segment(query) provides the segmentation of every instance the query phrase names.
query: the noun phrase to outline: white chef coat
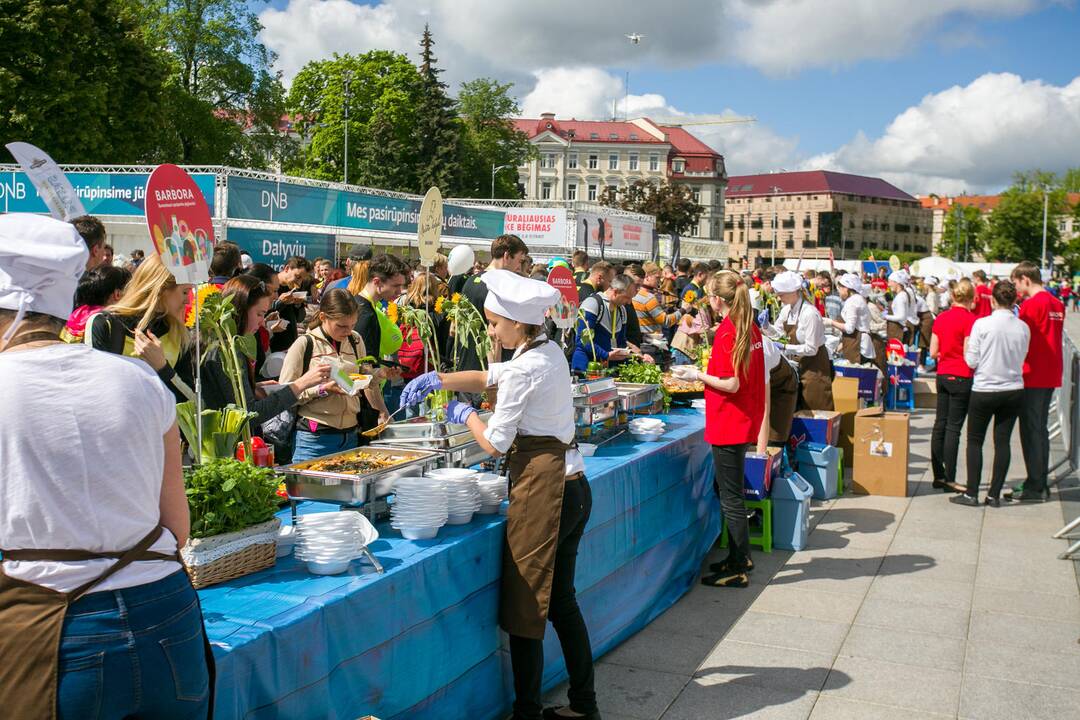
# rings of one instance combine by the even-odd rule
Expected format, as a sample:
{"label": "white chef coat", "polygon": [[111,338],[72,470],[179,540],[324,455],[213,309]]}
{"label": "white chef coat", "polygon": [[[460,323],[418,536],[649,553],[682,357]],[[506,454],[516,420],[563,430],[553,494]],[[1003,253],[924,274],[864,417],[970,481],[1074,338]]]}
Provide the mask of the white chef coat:
{"label": "white chef coat", "polygon": [[906,287],[902,291],[897,293],[894,297],[891,304],[890,312],[885,314],[885,320],[898,323],[902,325],[913,324],[917,324],[917,315],[913,306],[911,294]]}
{"label": "white chef coat", "polygon": [[946,289],[937,292],[938,300],[938,304],[939,312],[948,309],[952,303],[950,290]]}
{"label": "white chef coat", "polygon": [[924,296],[916,292],[916,303],[915,305],[916,317],[920,314],[925,312],[929,312],[930,308]]}
{"label": "white chef coat", "polygon": [[995,309],[991,315],[975,320],[965,348],[964,359],[975,372],[971,391],[986,392],[998,392],[1024,389],[1023,363],[1028,351],[1030,339],[1030,330],[1026,323],[1019,319],[1010,309]]}
{"label": "white chef coat", "polygon": [[762,337],[762,344],[764,367],[765,383],[767,387],[770,382],[770,376],[771,372],[782,360],[782,352],[777,344],[773,341],[766,337]]}
{"label": "white chef coat", "polygon": [[875,354],[870,334],[870,317],[869,308],[865,298],[856,293],[851,293],[844,303],[841,314],[841,319],[844,323],[844,332],[848,334],[859,332],[859,351],[862,356],[868,358],[874,358]]}
{"label": "white chef coat", "polygon": [[793,306],[785,305],[781,308],[776,325],[769,326],[768,331],[769,336],[774,338],[788,335],[786,329],[792,325],[796,326],[796,342],[785,345],[783,349],[786,354],[801,357],[810,357],[815,355],[824,343],[824,326],[822,318],[815,306],[801,299]]}
{"label": "white chef coat", "polygon": [[[544,344],[524,353],[527,344],[519,346],[509,362],[490,364],[486,383],[498,387],[497,404],[484,432],[485,438],[501,453],[507,452],[518,434],[525,436],[552,436],[565,443],[573,442],[575,433],[574,414],[569,367],[560,348],[541,334],[536,340],[545,340]],[[566,451],[566,476],[584,471],[584,459],[575,447]]]}

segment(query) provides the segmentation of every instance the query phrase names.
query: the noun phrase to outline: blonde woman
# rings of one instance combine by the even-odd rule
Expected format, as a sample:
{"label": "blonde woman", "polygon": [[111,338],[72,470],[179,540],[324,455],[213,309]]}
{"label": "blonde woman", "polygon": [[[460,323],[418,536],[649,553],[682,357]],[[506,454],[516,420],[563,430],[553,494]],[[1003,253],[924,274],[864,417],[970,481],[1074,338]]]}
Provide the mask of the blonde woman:
{"label": "blonde woman", "polygon": [[151,366],[179,401],[194,400],[194,393],[182,377],[191,377],[190,338],[185,326],[185,309],[191,285],[179,284],[157,255],[150,255],[135,271],[119,301],[107,307],[105,311],[92,317],[85,335],[88,344],[99,350],[141,359]]}

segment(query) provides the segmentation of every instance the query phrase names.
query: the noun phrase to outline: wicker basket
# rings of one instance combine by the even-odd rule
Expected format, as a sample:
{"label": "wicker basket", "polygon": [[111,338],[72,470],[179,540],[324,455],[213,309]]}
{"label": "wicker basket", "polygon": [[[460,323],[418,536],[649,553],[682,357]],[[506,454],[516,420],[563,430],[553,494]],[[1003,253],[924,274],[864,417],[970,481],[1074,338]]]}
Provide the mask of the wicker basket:
{"label": "wicker basket", "polygon": [[275,518],[269,521],[239,531],[190,540],[181,551],[181,556],[194,588],[199,589],[247,575],[275,565],[277,535],[281,520]]}

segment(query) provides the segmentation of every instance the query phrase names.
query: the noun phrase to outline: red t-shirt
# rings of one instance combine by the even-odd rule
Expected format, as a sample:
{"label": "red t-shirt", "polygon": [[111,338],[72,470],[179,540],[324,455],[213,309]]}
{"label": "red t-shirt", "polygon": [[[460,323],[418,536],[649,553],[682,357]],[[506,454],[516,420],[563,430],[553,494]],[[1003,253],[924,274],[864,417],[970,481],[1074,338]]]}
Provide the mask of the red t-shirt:
{"label": "red t-shirt", "polygon": [[1064,305],[1048,291],[1042,290],[1026,300],[1020,305],[1019,316],[1029,327],[1031,336],[1028,353],[1023,364],[1024,386],[1028,388],[1055,388],[1061,385],[1063,367],[1062,346],[1062,338],[1064,318]]}
{"label": "red t-shirt", "polygon": [[975,287],[975,305],[974,312],[976,319],[989,316],[992,312],[993,308],[992,297],[992,287],[988,284],[977,284]]}
{"label": "red t-shirt", "polygon": [[939,377],[947,375],[965,378],[973,378],[973,371],[964,360],[963,351],[964,341],[970,334],[972,326],[977,318],[969,309],[956,305],[938,315],[933,324],[932,333],[938,337],[939,353],[936,372]]}
{"label": "red t-shirt", "polygon": [[877,290],[884,291],[888,289],[888,283],[886,279],[879,277],[874,277],[870,283],[871,287]]}
{"label": "red t-shirt", "polygon": [[[705,390],[706,413],[705,442],[714,445],[732,445],[756,442],[764,414],[765,397],[764,364],[761,333],[756,325],[751,327],[752,337],[750,357],[739,378],[740,382],[739,389],[736,393],[721,392],[706,385]],[[718,327],[707,371],[709,375],[721,378],[735,377],[732,361],[732,354],[736,339],[736,327],[730,318],[725,318]]]}

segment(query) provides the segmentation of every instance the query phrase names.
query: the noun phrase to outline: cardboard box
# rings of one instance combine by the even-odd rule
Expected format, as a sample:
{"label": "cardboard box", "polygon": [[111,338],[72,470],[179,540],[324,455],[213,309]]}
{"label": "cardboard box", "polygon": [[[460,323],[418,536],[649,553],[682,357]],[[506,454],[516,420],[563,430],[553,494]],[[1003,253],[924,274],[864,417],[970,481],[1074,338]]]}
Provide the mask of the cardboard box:
{"label": "cardboard box", "polygon": [[913,389],[915,393],[915,404],[916,408],[921,408],[936,409],[937,403],[937,398],[936,379],[932,378],[916,377],[913,383]]}
{"label": "cardboard box", "polygon": [[905,497],[907,493],[909,442],[909,414],[901,412],[887,412],[878,406],[859,410],[855,417],[854,458],[852,478],[855,493]]}
{"label": "cardboard box", "polygon": [[744,495],[746,499],[755,500],[761,500],[769,495],[773,481],[780,471],[782,448],[768,447],[765,455],[759,455],[753,452],[747,452],[744,467]]}
{"label": "cardboard box", "polygon": [[796,446],[804,442],[812,442],[827,445],[836,445],[839,441],[840,433],[841,413],[835,411],[803,410],[795,413],[792,420],[790,445]]}
{"label": "cardboard box", "polygon": [[857,378],[843,377],[837,376],[833,382],[833,397],[835,410],[841,414],[840,435],[839,446],[843,451],[844,467],[851,467],[854,459],[854,449],[853,445],[855,417],[856,412],[864,406],[864,401],[860,401],[859,394],[859,382]]}
{"label": "cardboard box", "polygon": [[875,367],[869,368],[839,365],[835,369],[837,376],[856,378],[859,380],[859,397],[866,400],[868,404],[875,404],[881,400],[881,385],[882,375],[880,370]]}

